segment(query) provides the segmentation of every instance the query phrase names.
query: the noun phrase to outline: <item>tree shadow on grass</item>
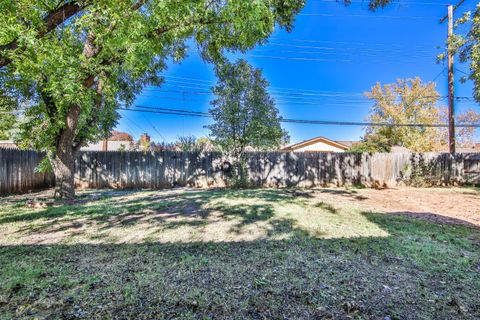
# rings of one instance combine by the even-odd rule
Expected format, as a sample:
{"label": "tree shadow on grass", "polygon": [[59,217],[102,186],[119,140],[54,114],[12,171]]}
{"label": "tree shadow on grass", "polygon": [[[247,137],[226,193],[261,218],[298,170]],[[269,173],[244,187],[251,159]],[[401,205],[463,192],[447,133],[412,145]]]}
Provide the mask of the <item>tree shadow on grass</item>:
{"label": "tree shadow on grass", "polygon": [[[11,212],[3,213],[0,217],[0,224],[50,218],[60,218],[66,216],[84,216],[92,218],[98,218],[125,213],[139,212],[146,209],[159,210],[175,206],[181,206],[189,203],[198,204],[204,204],[219,198],[253,198],[258,200],[273,201],[292,199],[292,195],[282,192],[271,190],[223,190],[212,190],[196,191],[188,190],[184,192],[146,191],[114,191],[108,190],[94,192],[95,196],[92,199],[89,192],[87,195],[82,194],[78,198],[85,200],[79,203],[54,205],[39,209],[33,209],[29,210],[25,206],[25,202],[20,200],[12,208]],[[134,199],[125,198],[130,196]],[[117,195],[120,199],[116,199]]]}
{"label": "tree shadow on grass", "polygon": [[[477,296],[480,285],[477,268],[480,258],[478,247],[469,240],[478,230],[463,226],[442,225],[409,217],[363,212],[365,218],[387,232],[389,237],[364,237],[345,239],[320,239],[310,236],[287,219],[271,221],[272,235],[294,232],[294,236],[284,240],[265,239],[252,241],[222,242],[107,244],[92,244],[0,247],[0,298],[8,302],[0,304],[0,314],[16,318],[29,317],[72,317],[81,315],[85,318],[159,318],[230,318],[234,315],[239,318],[363,318],[372,319],[388,317],[404,318],[477,319],[480,315]],[[259,210],[260,219],[265,219],[269,214]]]}
{"label": "tree shadow on grass", "polygon": [[[21,224],[16,230],[16,234],[43,234],[59,232],[75,232],[83,227],[87,228],[93,225],[100,232],[105,232],[111,229],[118,228],[131,227],[142,223],[148,229],[154,229],[160,227],[167,229],[173,229],[188,226],[199,228],[208,224],[207,220],[212,214],[219,215],[226,219],[235,220],[235,225],[231,231],[238,233],[246,226],[271,219],[275,213],[272,203],[280,201],[292,201],[296,198],[288,193],[280,192],[276,190],[209,190],[141,191],[120,192],[111,197],[113,191],[94,192],[95,197],[89,198],[90,194],[81,194],[80,198],[87,199],[80,204],[54,206],[38,209],[30,209],[21,204],[17,204],[14,211],[0,214],[0,225]],[[260,203],[228,205],[228,201],[248,201],[254,200]]]}
{"label": "tree shadow on grass", "polygon": [[[138,233],[136,241],[142,241],[142,236],[156,242],[156,236],[162,237],[164,231],[170,231],[170,237],[175,241],[175,230],[189,228],[195,235],[193,239],[201,238],[206,230],[211,233],[205,239],[211,239],[217,234],[224,233],[225,238],[219,237],[219,241],[236,238],[240,239],[278,235],[291,236],[302,230],[317,238],[328,237],[337,237],[336,232],[342,237],[384,236],[388,234],[367,218],[354,220],[348,218],[348,213],[325,202],[314,203],[308,201],[295,190],[275,190],[271,189],[251,190],[234,190],[219,189],[213,190],[127,191],[121,191],[122,196],[112,198],[96,191],[93,200],[81,204],[56,206],[39,209],[33,212],[23,206],[17,205],[12,212],[0,214],[0,225],[18,224],[13,230],[17,239],[28,238],[27,243],[42,242],[45,235],[48,242],[54,236],[64,240],[85,241],[81,232],[90,231],[89,237],[93,242],[102,239],[107,242],[110,233],[112,243],[124,236],[128,239],[131,233]],[[318,210],[312,211],[317,227],[291,219],[287,216],[276,217],[276,210],[291,204],[299,205],[288,210],[303,210],[302,206],[307,205]],[[356,190],[332,190],[348,196],[355,196]],[[356,229],[348,230],[348,224],[364,224]],[[468,225],[470,223],[451,219],[450,223]],[[106,189],[105,194],[110,195],[111,191]],[[224,229],[215,231],[218,225]],[[415,213],[406,213],[413,217]],[[424,213],[416,216],[425,217]],[[439,219],[429,219],[435,222]],[[277,228],[283,224],[283,229]]]}
{"label": "tree shadow on grass", "polygon": [[344,189],[317,189],[314,191],[323,194],[328,194],[350,198],[361,201],[369,199],[368,198],[368,197],[361,195],[358,194],[358,191],[349,189],[348,190]]}
{"label": "tree shadow on grass", "polygon": [[408,218],[412,218],[414,222],[415,220],[432,222],[437,225],[445,225],[454,226],[456,225],[461,226],[465,226],[476,229],[480,229],[480,225],[476,224],[460,219],[443,215],[430,212],[424,212],[402,211],[396,212],[389,212],[382,215]]}
{"label": "tree shadow on grass", "polygon": [[330,204],[323,201],[321,201],[317,203],[316,202],[315,207],[323,208],[322,209],[326,210],[331,213],[338,213],[338,210]]}

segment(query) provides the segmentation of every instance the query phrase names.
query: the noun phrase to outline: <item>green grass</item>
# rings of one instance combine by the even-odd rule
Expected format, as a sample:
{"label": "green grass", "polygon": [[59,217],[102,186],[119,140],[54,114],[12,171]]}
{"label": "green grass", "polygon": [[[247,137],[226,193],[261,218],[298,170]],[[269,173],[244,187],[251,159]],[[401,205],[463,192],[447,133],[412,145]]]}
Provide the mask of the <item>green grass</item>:
{"label": "green grass", "polygon": [[[480,232],[473,227],[437,224],[411,218],[363,211],[356,207],[338,203],[331,203],[307,193],[293,190],[238,190],[186,191],[83,192],[76,204],[33,209],[25,207],[25,200],[10,197],[0,201],[0,319],[63,318],[208,319],[283,318],[296,319],[321,318],[384,319],[480,319]],[[339,189],[331,192],[354,193],[356,191]]]}

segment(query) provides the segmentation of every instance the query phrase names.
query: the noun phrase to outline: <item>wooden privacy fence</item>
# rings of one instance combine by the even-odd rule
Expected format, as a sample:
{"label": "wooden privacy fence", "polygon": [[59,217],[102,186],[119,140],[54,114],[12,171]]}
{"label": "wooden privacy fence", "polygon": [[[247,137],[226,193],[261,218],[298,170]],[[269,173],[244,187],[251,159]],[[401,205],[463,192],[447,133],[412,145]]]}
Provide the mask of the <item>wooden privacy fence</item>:
{"label": "wooden privacy fence", "polygon": [[0,194],[21,193],[35,190],[52,186],[54,185],[54,176],[50,173],[38,173],[35,169],[45,155],[44,154],[29,150],[21,150],[10,148],[0,148]]}
{"label": "wooden privacy fence", "polygon": [[[301,153],[266,152],[248,153],[246,180],[251,187],[305,187],[358,184],[369,186],[394,186],[406,184],[442,185],[461,184],[480,184],[480,153],[467,153],[453,155],[442,153],[416,153],[368,154],[307,152]],[[176,186],[217,187],[227,186],[231,180],[228,173],[224,171],[225,162],[230,160],[218,153],[150,152],[80,152],[75,160],[75,180],[77,187],[94,188],[162,188]],[[53,185],[53,174],[35,173],[34,169],[44,155],[31,151],[24,151],[8,149],[0,149],[0,194],[24,192]]]}

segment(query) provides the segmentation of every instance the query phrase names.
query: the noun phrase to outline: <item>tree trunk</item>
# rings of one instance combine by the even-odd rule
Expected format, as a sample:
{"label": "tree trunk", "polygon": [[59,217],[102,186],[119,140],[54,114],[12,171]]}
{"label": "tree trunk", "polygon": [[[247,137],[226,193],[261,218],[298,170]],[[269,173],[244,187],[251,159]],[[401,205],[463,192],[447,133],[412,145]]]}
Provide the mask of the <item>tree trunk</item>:
{"label": "tree trunk", "polygon": [[55,177],[55,190],[54,197],[57,198],[73,199],[75,197],[74,182],[74,159],[73,150],[70,146],[70,151],[66,150],[69,148],[59,148],[58,146],[56,151],[52,158],[50,159]]}
{"label": "tree trunk", "polygon": [[74,180],[74,162],[76,150],[73,146],[80,112],[80,106],[72,106],[67,114],[66,121],[66,126],[61,131],[57,139],[55,154],[50,156],[50,159],[55,177],[55,198],[62,198],[71,199],[75,197]]}

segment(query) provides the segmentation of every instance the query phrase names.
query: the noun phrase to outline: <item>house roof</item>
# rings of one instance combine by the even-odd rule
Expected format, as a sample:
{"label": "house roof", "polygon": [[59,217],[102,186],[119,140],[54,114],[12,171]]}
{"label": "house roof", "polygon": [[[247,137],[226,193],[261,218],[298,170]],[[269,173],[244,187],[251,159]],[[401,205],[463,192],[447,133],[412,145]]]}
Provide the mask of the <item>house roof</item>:
{"label": "house roof", "polygon": [[319,136],[314,138],[310,139],[294,144],[287,146],[282,148],[281,151],[290,151],[294,150],[314,144],[320,142],[322,142],[338,148],[344,150],[346,150],[350,148],[354,142],[355,141],[334,141],[322,136]]}
{"label": "house roof", "polygon": [[456,150],[457,152],[472,153],[480,152],[480,143],[476,143],[466,147],[458,147]]}
{"label": "house roof", "polygon": [[[122,146],[126,148],[127,150],[132,149],[132,147],[134,143],[133,142],[128,140],[124,140],[114,141],[108,140],[107,143],[107,150],[112,151],[116,151],[122,147]],[[92,143],[88,145],[81,148],[82,151],[103,151],[104,147],[104,144],[105,140],[96,143]]]}
{"label": "house roof", "polygon": [[343,145],[347,146],[349,148],[353,146],[353,144],[358,143],[358,141],[351,141],[339,140],[334,141],[336,142]]}
{"label": "house roof", "polygon": [[410,149],[402,146],[394,145],[393,147],[392,145],[390,152],[393,153],[408,153],[413,152]]}
{"label": "house roof", "polygon": [[18,147],[15,143],[14,141],[8,140],[0,140],[0,146],[1,148],[5,148],[18,149]]}

